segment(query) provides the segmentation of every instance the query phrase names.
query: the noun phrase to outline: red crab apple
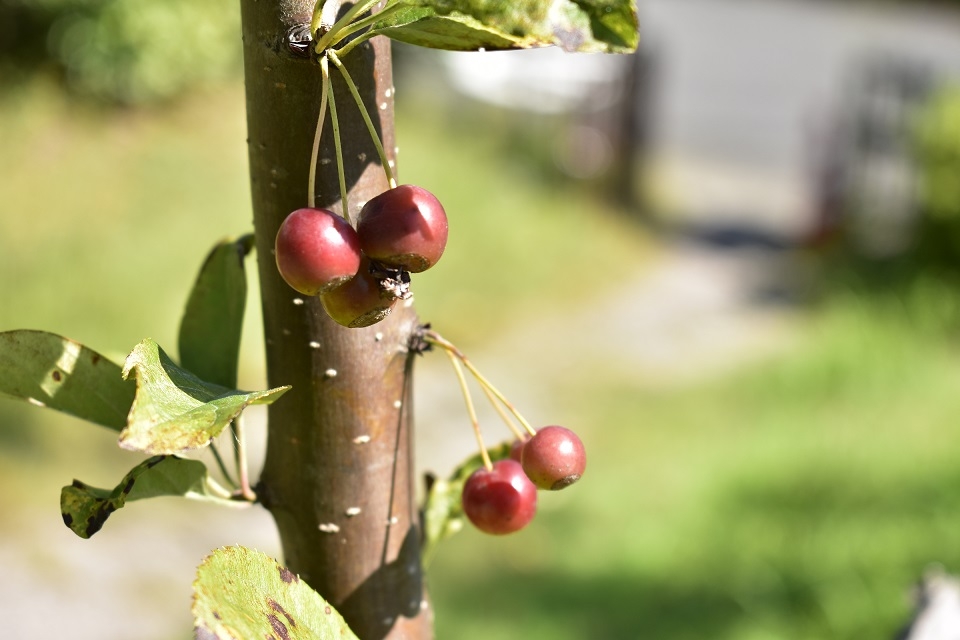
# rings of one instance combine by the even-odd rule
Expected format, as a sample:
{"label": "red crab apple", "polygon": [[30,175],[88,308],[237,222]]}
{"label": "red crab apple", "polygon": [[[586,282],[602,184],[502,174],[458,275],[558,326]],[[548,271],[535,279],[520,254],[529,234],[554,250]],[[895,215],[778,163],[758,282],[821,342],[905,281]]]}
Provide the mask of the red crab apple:
{"label": "red crab apple", "polygon": [[373,198],[364,205],[358,217],[357,230],[362,251],[372,259],[393,267],[401,267],[412,273],[422,272],[437,263],[444,250],[448,235],[448,221],[443,207],[434,195],[420,187],[404,184],[389,190]]}
{"label": "red crab apple", "polygon": [[325,209],[303,208],[291,212],[280,226],[275,243],[275,257],[278,269],[282,277],[292,288],[305,295],[318,295],[335,288],[351,279],[359,268],[361,256],[359,241],[355,231],[348,222],[334,212]]}
{"label": "red crab apple", "polygon": [[355,275],[345,283],[334,289],[321,294],[320,298],[323,308],[334,321],[343,326],[351,328],[359,328],[376,324],[388,316],[396,302],[396,298],[383,290],[378,279],[370,272],[370,264],[367,259],[363,259]]}
{"label": "red crab apple", "polygon": [[464,512],[472,523],[480,530],[493,535],[502,535],[520,530],[532,520],[536,512],[537,494],[536,488],[525,474],[520,464],[513,460],[505,459],[494,462],[491,470],[483,466],[472,473],[463,486],[462,503]]}
{"label": "red crab apple", "polygon": [[542,428],[523,445],[521,456],[522,468],[533,483],[540,489],[557,490],[562,489],[579,480],[586,468],[586,457],[583,443],[573,431],[560,426],[548,426]]}
{"label": "red crab apple", "polygon": [[529,439],[529,437],[525,437],[522,439],[517,439],[512,442],[509,453],[509,458],[519,463],[522,461],[522,451],[526,443]]}

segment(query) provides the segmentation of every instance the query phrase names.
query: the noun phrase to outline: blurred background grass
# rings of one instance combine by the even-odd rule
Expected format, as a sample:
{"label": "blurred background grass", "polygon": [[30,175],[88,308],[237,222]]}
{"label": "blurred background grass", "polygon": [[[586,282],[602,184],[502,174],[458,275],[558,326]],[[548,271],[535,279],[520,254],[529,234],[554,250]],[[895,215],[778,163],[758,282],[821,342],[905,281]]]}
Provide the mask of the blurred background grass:
{"label": "blurred background grass", "polygon": [[[578,182],[546,172],[537,160],[551,156],[552,119],[539,130],[517,124],[510,111],[453,101],[438,89],[422,90],[409,76],[397,78],[401,180],[425,185],[441,197],[451,218],[451,240],[442,265],[414,281],[421,317],[466,348],[483,368],[486,354],[524,381],[516,402],[581,431],[590,455],[589,472],[574,490],[541,496],[541,513],[529,529],[508,538],[488,538],[468,529],[441,548],[429,578],[439,638],[668,638],[891,638],[910,616],[909,588],[933,562],[960,572],[960,425],[955,417],[960,409],[960,300],[950,251],[931,264],[901,260],[864,262],[804,247],[790,251],[799,264],[817,263],[819,279],[790,305],[791,339],[764,357],[733,361],[722,373],[664,383],[629,361],[631,334],[612,331],[611,301],[630,301],[643,274],[655,269],[673,242]],[[190,283],[207,249],[218,239],[250,229],[242,88],[224,68],[182,87],[134,62],[137,55],[105,55],[103,46],[86,53],[110,69],[91,79],[61,60],[22,67],[0,100],[0,329],[41,328],[61,333],[119,359],[144,336],[171,346]],[[0,403],[0,557],[6,565],[0,591],[14,608],[79,606],[96,591],[143,600],[123,606],[132,617],[148,608],[158,613],[137,638],[189,637],[189,574],[164,567],[165,540],[183,549],[195,566],[206,548],[245,540],[249,532],[225,533],[232,526],[260,527],[260,548],[278,554],[267,517],[252,522],[227,513],[210,526],[206,509],[162,502],[157,516],[143,504],[118,515],[93,541],[77,542],[58,520],[58,488],[75,477],[107,487],[133,464],[108,432],[3,399]],[[255,286],[246,327],[242,386],[259,388],[263,375]],[[78,3],[65,13],[52,13],[30,25],[62,24],[49,35],[52,52],[62,51],[69,29],[94,29],[91,5]],[[87,626],[69,637],[132,637],[102,622],[113,614],[91,603]],[[591,330],[625,341],[619,359],[594,345]],[[117,28],[110,42],[138,42],[121,25],[154,23],[141,16],[133,22],[101,18]],[[127,579],[94,569],[106,556],[118,556]],[[572,333],[553,335],[572,317],[594,319]],[[547,345],[503,354],[504,339]],[[429,396],[418,398],[421,420],[436,420]],[[938,165],[956,161],[950,149],[929,154]],[[51,619],[48,631],[31,637],[65,637]],[[957,201],[938,194],[938,207],[950,211]],[[421,464],[450,465],[455,460],[432,456]],[[696,369],[700,354],[690,349],[682,355]],[[72,565],[50,549],[70,549]],[[468,429],[464,422],[425,430]],[[65,593],[57,584],[84,585]]]}

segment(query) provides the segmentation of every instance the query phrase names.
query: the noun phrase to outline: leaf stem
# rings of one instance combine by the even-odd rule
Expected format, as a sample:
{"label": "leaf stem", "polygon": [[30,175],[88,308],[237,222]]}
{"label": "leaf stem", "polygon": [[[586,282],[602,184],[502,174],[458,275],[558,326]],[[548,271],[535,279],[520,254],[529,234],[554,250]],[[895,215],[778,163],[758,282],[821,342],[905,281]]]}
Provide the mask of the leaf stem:
{"label": "leaf stem", "polygon": [[316,38],[318,32],[328,33],[332,28],[334,24],[341,5],[341,0],[318,0],[315,5],[311,23],[311,35]]}
{"label": "leaf stem", "polygon": [[[349,42],[339,49],[337,49],[337,53],[343,58],[357,46],[365,42],[380,33],[377,31],[371,30]],[[381,14],[377,14],[378,17]]]}
{"label": "leaf stem", "polygon": [[382,142],[378,134],[367,109],[351,76],[334,51],[330,50],[327,55],[341,73],[359,109],[377,151],[389,185],[391,189],[396,187],[397,183],[392,168],[383,148]]}
{"label": "leaf stem", "polygon": [[463,394],[466,406],[480,450],[481,457],[487,470],[492,470],[492,463],[488,452],[483,442],[478,419],[460,363],[455,355],[451,351],[446,351],[455,371],[461,390]]}
{"label": "leaf stem", "polygon": [[352,5],[342,17],[334,23],[332,27],[318,39],[315,45],[315,50],[317,54],[322,54],[340,32],[351,23],[356,16],[369,10],[379,2],[379,0],[360,0]]}
{"label": "leaf stem", "polygon": [[333,128],[334,136],[339,184],[341,197],[342,217],[349,223],[351,220],[350,216],[344,167],[339,123],[337,115],[336,104],[332,83],[329,76],[329,71],[328,56],[321,58],[320,64],[325,84],[327,85],[329,97],[328,99]]}
{"label": "leaf stem", "polygon": [[211,444],[210,449],[219,469],[225,480],[229,484],[234,488],[238,488],[239,486],[235,480],[234,480],[229,472],[223,459],[219,452],[218,448],[213,444]]}
{"label": "leaf stem", "polygon": [[242,414],[233,421],[234,436],[236,440],[237,462],[240,485],[239,490],[242,497],[246,500],[254,503],[257,499],[256,493],[252,490],[249,479],[248,458],[246,447],[245,431],[243,425]]}
{"label": "leaf stem", "polygon": [[[386,7],[377,13],[357,21],[352,24],[345,27],[334,37],[328,46],[333,47],[345,38],[354,33],[374,24],[379,21],[401,10],[403,7],[399,2]],[[363,34],[361,42],[364,41],[373,35]]]}
{"label": "leaf stem", "polygon": [[308,180],[308,206],[315,209],[316,187],[316,181],[317,165],[320,147],[320,142],[327,108],[329,84],[329,75],[324,73],[322,81],[321,97],[320,108],[313,143]]}
{"label": "leaf stem", "polygon": [[[204,484],[210,492],[212,494],[217,498],[235,503],[236,501],[232,492],[228,491],[208,475],[204,480]],[[189,494],[185,497],[190,497]]]}

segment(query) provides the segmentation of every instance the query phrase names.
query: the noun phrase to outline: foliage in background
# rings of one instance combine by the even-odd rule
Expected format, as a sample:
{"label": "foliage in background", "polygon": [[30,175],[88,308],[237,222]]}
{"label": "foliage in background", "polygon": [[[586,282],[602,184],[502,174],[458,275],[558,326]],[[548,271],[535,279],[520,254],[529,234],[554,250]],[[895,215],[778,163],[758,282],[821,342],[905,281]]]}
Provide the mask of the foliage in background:
{"label": "foliage in background", "polygon": [[923,217],[920,241],[921,249],[937,262],[949,265],[955,265],[960,254],[960,170],[960,86],[945,86],[935,94],[920,114],[915,133],[920,186],[919,191],[920,207]]}
{"label": "foliage in background", "polygon": [[[947,282],[927,277],[904,289],[848,285],[807,315],[805,336],[787,356],[693,387],[651,389],[600,358],[557,367],[554,359],[524,361],[524,372],[556,412],[583,426],[594,470],[573,493],[558,496],[529,530],[504,540],[467,532],[445,543],[430,570],[439,636],[464,640],[636,638],[638,633],[663,640],[892,637],[909,613],[908,588],[933,560],[960,571],[958,477],[960,390],[960,293]],[[42,324],[102,349],[117,360],[146,332],[164,344],[176,344],[176,324],[200,256],[223,232],[242,233],[249,224],[242,102],[236,89],[195,96],[162,113],[107,115],[78,111],[56,94],[40,89],[0,105],[5,138],[0,153],[0,288],[9,304],[0,305],[0,329]],[[450,113],[425,116],[410,90],[399,84],[398,112],[403,179],[440,184],[459,236],[471,238],[446,259],[485,266],[480,276],[459,267],[424,273],[416,291],[423,315],[478,350],[516,323],[592,304],[593,296],[617,291],[649,255],[649,247],[616,218],[600,215],[596,204],[531,177],[516,159],[499,155],[505,142],[489,119],[466,128]],[[110,447],[117,434],[105,429],[97,442],[71,418],[0,402],[0,505],[10,516],[1,522],[6,548],[46,564],[45,580],[69,583],[45,546],[64,526],[48,515],[55,494],[36,507],[38,486],[57,494],[65,469],[100,486],[112,486],[129,467],[130,455]],[[184,610],[182,595],[149,591],[156,607]],[[129,237],[139,233],[155,239],[149,244],[102,243],[103,234]],[[23,528],[20,514],[42,507],[42,527]],[[556,272],[574,248],[581,269]],[[244,369],[256,369],[259,348],[244,353]],[[251,313],[246,332],[259,333],[258,314]],[[158,549],[156,540],[137,540],[138,549]],[[93,191],[82,187],[94,182],[113,186]],[[586,225],[597,242],[581,242]],[[531,280],[516,285],[520,271]]]}
{"label": "foliage in background", "polygon": [[10,0],[0,7],[0,76],[0,87],[11,84],[43,69],[53,72],[71,91],[111,103],[142,104],[174,98],[192,88],[238,76],[240,71],[239,12],[235,2],[228,0],[50,0]]}
{"label": "foliage in background", "polygon": [[[960,160],[960,86],[942,83],[933,85],[914,102],[901,104],[899,114],[893,123],[871,121],[871,114],[857,113],[848,135],[858,136],[861,129],[868,132],[854,149],[833,166],[825,167],[826,178],[840,186],[834,190],[827,188],[823,194],[823,236],[810,243],[826,258],[828,277],[820,278],[828,290],[846,286],[851,278],[859,284],[884,291],[894,282],[904,285],[937,273],[939,277],[957,278],[960,274]],[[874,102],[883,102],[875,95]]]}
{"label": "foliage in background", "polygon": [[[836,638],[891,637],[909,612],[905,588],[934,559],[960,569],[955,533],[960,525],[957,466],[960,299],[952,285],[926,277],[904,289],[847,288],[810,314],[808,333],[793,355],[693,388],[652,391],[594,361],[532,374],[556,401],[592,427],[591,463],[607,472],[593,475],[535,528],[507,541],[470,533],[450,542],[432,577],[440,638],[635,638],[638,631],[656,638]],[[117,326],[135,325],[164,332],[183,306],[183,285],[192,276],[200,250],[226,230],[240,232],[248,217],[243,172],[242,117],[229,109],[237,95],[149,122],[125,121],[79,129],[55,117],[26,116],[0,153],[0,167],[8,168],[0,220],[4,293],[15,302],[0,312],[5,322],[54,316],[64,331],[112,349],[124,348],[131,336],[117,335]],[[487,129],[445,132],[420,114],[407,116],[416,121],[400,124],[406,178],[453,174],[477,162],[480,189],[515,194],[487,210],[475,210],[477,186],[443,178],[473,248],[464,247],[464,261],[484,261],[489,282],[514,282],[516,272],[533,273],[534,284],[503,291],[499,310],[473,302],[474,314],[442,309],[445,296],[464,296],[463,281],[439,274],[418,292],[456,331],[477,332],[476,340],[493,338],[523,303],[544,315],[582,302],[587,292],[550,276],[563,255],[582,237],[583,207],[525,177],[515,164],[495,156]],[[597,215],[590,230],[615,249],[588,257],[611,288],[631,269],[606,267],[633,259],[625,230]],[[159,237],[150,253],[95,244],[105,231],[122,234],[137,230]],[[94,196],[75,187],[99,178],[91,152],[106,164],[121,165],[114,187]],[[114,266],[84,283],[72,279],[85,259]],[[131,273],[153,273],[160,263],[166,275],[142,288],[130,286]],[[65,203],[51,219],[29,215],[52,200]],[[50,173],[69,179],[61,194],[46,187]],[[480,309],[495,316],[491,329],[472,326]],[[170,132],[189,124],[199,135],[175,142]],[[536,256],[523,249],[536,238],[546,238]],[[47,131],[60,135],[54,157]],[[74,299],[94,298],[96,306],[69,304]],[[103,138],[122,144],[104,151]],[[146,193],[166,193],[166,198],[141,198]]]}

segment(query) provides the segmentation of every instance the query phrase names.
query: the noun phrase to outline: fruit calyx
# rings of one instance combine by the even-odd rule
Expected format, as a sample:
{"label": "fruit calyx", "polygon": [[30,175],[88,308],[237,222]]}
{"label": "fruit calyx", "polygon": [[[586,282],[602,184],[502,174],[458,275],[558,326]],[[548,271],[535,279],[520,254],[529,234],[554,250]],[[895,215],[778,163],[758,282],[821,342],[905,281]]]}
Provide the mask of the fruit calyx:
{"label": "fruit calyx", "polygon": [[393,267],[372,259],[371,258],[369,268],[371,275],[379,281],[379,285],[384,294],[395,299],[403,300],[407,300],[411,299],[413,295],[410,289],[411,278],[409,272],[405,269],[401,267]]}
{"label": "fruit calyx", "polygon": [[360,328],[370,326],[381,321],[390,314],[396,302],[397,298],[385,292],[381,286],[381,282],[372,272],[369,260],[364,257],[356,274],[342,285],[321,295],[320,300],[325,311],[336,323],[349,328]]}

